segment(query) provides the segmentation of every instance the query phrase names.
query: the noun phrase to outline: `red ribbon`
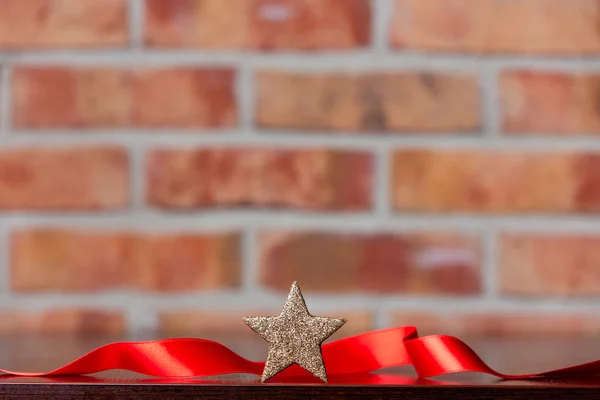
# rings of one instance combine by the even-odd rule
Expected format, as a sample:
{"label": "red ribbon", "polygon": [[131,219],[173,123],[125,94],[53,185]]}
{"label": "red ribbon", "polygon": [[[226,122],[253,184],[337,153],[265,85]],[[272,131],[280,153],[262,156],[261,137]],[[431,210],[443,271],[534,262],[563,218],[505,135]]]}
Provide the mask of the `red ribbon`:
{"label": "red ribbon", "polygon": [[[328,375],[369,373],[384,368],[406,365],[412,365],[420,378],[428,378],[445,374],[466,371],[485,373],[504,379],[526,379],[546,377],[581,377],[600,374],[600,360],[588,363],[555,370],[523,375],[509,375],[500,373],[487,366],[473,350],[458,338],[442,335],[419,337],[415,327],[397,327],[388,329],[373,331],[339,340],[323,345],[322,350],[324,361]],[[238,373],[261,375],[265,363],[249,361],[217,342],[199,339],[167,339],[154,341],[113,343],[97,348],[72,362],[52,371],[43,373],[29,373],[0,370],[1,373],[18,376],[86,375],[113,369],[121,369],[158,377],[194,377]],[[295,365],[282,372],[281,376],[298,376],[310,373]]]}

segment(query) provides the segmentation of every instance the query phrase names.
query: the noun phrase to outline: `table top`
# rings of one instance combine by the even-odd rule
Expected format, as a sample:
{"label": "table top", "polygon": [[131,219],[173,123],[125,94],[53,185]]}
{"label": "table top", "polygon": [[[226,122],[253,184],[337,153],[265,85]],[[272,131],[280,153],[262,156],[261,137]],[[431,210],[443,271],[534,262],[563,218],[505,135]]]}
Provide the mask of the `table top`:
{"label": "table top", "polygon": [[[100,399],[119,398],[143,399],[236,398],[270,399],[277,398],[301,399],[368,398],[383,396],[387,398],[436,399],[469,396],[490,399],[571,399],[575,397],[595,399],[600,396],[600,378],[549,380],[505,381],[482,374],[458,373],[426,380],[417,378],[411,367],[401,367],[363,375],[338,377],[329,375],[329,385],[307,378],[274,379],[273,383],[261,384],[259,376],[237,375],[208,378],[180,379],[158,379],[119,370],[109,371],[88,376],[41,378],[0,377],[0,399],[46,398],[73,399],[85,395]],[[516,374],[545,371],[600,359],[600,340],[593,338],[536,339],[463,338],[491,367],[505,373]],[[0,337],[0,368],[21,371],[46,371],[54,369],[100,346],[114,341],[159,339],[161,335],[143,334],[129,337],[28,336]],[[244,357],[255,360],[265,360],[268,345],[258,337],[233,337],[209,335],[185,335],[219,341]]]}

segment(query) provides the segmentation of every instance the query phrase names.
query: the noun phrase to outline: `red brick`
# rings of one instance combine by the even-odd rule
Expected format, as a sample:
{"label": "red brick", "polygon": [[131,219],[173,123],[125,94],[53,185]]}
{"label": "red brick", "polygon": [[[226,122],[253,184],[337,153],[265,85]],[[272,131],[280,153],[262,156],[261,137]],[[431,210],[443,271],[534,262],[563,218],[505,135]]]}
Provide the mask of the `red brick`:
{"label": "red brick", "polygon": [[532,71],[506,71],[501,75],[500,86],[503,112],[503,125],[505,131],[514,134],[552,134],[557,135],[580,134],[600,134],[600,109],[596,103],[600,95],[600,75],[555,73]]}
{"label": "red brick", "polygon": [[265,70],[257,74],[257,105],[254,118],[259,126],[269,128],[288,128],[310,130],[353,131],[475,131],[481,124],[479,91],[477,79],[469,74],[417,72],[389,72],[367,73],[331,72],[307,73]]}
{"label": "red brick", "polygon": [[128,156],[124,149],[113,147],[99,147],[97,148],[51,148],[6,149],[0,151],[0,210],[82,210],[122,208],[128,205],[130,201],[128,166]]}
{"label": "red brick", "polygon": [[154,69],[81,68],[59,67],[19,67],[13,73],[13,119],[15,126],[22,128],[78,128],[93,127],[98,128],[121,127],[218,127],[234,126],[236,122],[236,106],[234,94],[234,72],[228,69],[192,68]]}
{"label": "red brick", "polygon": [[216,49],[295,50],[338,49],[348,49],[367,46],[370,42],[371,22],[370,0],[236,0],[235,5],[219,0],[146,0],[145,42],[150,46],[167,47],[194,47]]}
{"label": "red brick", "polygon": [[137,233],[109,232],[93,232],[52,229],[14,231],[11,241],[11,286],[16,291],[60,291],[71,292],[123,288],[162,291],[183,291],[238,287],[240,274],[239,237],[234,234],[178,234],[148,235]]}
{"label": "red brick", "polygon": [[491,0],[396,0],[390,40],[396,48],[479,53],[558,54],[594,54],[600,52],[600,33],[597,27],[597,21],[600,17],[600,3],[595,0],[533,0],[513,1]]}
{"label": "red brick", "polygon": [[0,48],[9,49],[16,49],[82,47],[96,47],[123,46],[127,44],[129,37],[127,22],[127,5],[126,0],[83,1],[79,0],[3,0],[0,4]]}
{"label": "red brick", "polygon": [[120,312],[95,310],[91,309],[54,309],[41,312],[29,312],[21,310],[4,310],[0,311],[0,334],[99,334],[123,334],[126,330],[126,321],[124,315]]}
{"label": "red brick", "polygon": [[556,313],[520,311],[510,312],[487,311],[483,312],[441,312],[437,313],[423,310],[413,310],[411,311],[399,311],[392,313],[391,322],[395,325],[412,325],[416,326],[421,336],[439,334],[454,335],[460,337],[527,337],[538,338],[562,336],[574,337],[593,336],[600,334],[600,319],[597,314],[579,312],[575,313]]}
{"label": "red brick", "polygon": [[600,264],[600,235],[577,235],[555,234],[538,235],[526,234],[504,234],[501,239],[501,248],[499,280],[500,289],[503,294],[509,296],[559,296],[564,297],[587,296],[600,296],[600,277],[597,272]]}
{"label": "red brick", "polygon": [[327,232],[265,232],[260,237],[260,282],[267,287],[285,291],[293,281],[298,281],[304,291],[335,293],[348,292],[396,293],[435,293],[453,295],[473,295],[481,292],[479,241],[474,237],[440,234],[347,234]]}
{"label": "red brick", "polygon": [[235,75],[232,69],[168,69],[160,70],[139,71],[134,78],[133,95],[133,112],[132,121],[133,125],[148,126],[212,127],[230,127],[236,125],[237,121],[235,96],[234,91]]}
{"label": "red brick", "polygon": [[396,151],[393,158],[392,201],[395,209],[401,211],[519,213],[530,212],[553,213],[584,212],[600,212],[600,155],[591,153],[487,150],[480,149],[460,150],[435,150],[415,149]]}
{"label": "red brick", "polygon": [[169,208],[179,208],[225,206],[283,207],[316,210],[366,210],[372,205],[371,190],[373,169],[371,156],[367,153],[338,151],[321,149],[307,150],[283,150],[250,148],[220,149],[189,149],[188,150],[156,149],[150,152],[147,161],[147,202],[155,206]]}
{"label": "red brick", "polygon": [[[242,318],[246,316],[267,316],[278,315],[281,311],[281,307],[273,307],[267,310],[248,310],[244,311],[234,310],[219,311],[215,310],[179,310],[162,312],[159,316],[159,327],[163,334],[175,336],[189,335],[193,336],[212,335],[226,335],[234,337],[249,336],[257,335],[244,324]],[[371,314],[365,311],[348,311],[322,312],[311,307],[309,299],[306,304],[313,315],[319,315],[346,318],[348,322],[331,339],[363,333],[374,328]],[[281,298],[282,307],[285,298]]]}

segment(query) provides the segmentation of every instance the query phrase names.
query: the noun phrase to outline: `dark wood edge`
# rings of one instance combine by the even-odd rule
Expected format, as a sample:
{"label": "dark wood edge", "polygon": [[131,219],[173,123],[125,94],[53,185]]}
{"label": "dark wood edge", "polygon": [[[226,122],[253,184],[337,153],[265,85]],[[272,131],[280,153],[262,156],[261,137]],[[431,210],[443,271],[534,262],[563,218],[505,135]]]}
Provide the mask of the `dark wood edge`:
{"label": "dark wood edge", "polygon": [[251,399],[255,400],[298,399],[371,399],[375,398],[425,400],[470,398],[485,399],[518,399],[595,400],[600,398],[600,387],[588,387],[560,385],[505,385],[438,386],[418,385],[374,385],[364,386],[320,385],[285,385],[281,384],[251,385],[225,384],[221,385],[165,384],[83,384],[11,383],[0,385],[0,398],[4,400],[45,399],[60,399],[65,400],[86,398],[103,399],[125,398],[134,400],[193,399]]}

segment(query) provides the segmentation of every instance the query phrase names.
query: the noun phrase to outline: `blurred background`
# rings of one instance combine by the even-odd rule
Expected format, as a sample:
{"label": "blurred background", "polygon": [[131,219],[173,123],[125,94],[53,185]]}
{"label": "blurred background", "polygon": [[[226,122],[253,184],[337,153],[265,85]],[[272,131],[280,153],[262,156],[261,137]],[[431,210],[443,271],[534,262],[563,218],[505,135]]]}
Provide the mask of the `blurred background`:
{"label": "blurred background", "polygon": [[241,322],[241,316],[278,314],[293,281],[298,281],[312,314],[349,318],[339,336],[402,324],[417,325],[422,333],[500,336],[597,336],[600,332],[600,56],[600,1],[590,0],[2,0],[0,10],[0,333],[124,334],[149,331],[165,336],[216,334],[255,335]]}

